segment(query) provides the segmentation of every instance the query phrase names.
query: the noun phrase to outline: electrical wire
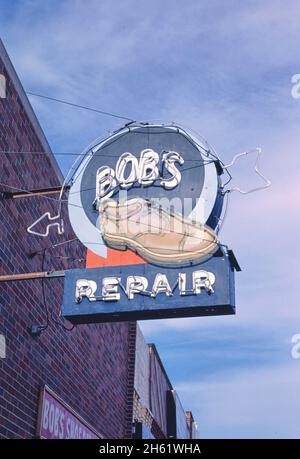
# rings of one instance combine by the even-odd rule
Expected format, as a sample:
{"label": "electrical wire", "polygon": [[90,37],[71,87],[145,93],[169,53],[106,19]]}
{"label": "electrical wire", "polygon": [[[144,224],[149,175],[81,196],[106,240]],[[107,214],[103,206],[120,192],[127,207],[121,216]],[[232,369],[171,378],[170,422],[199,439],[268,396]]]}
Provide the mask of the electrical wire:
{"label": "electrical wire", "polygon": [[[164,123],[163,128],[177,128],[177,131],[168,131],[168,134],[178,134],[181,130],[187,140],[194,146],[196,145],[199,149],[205,152],[206,156],[210,155],[220,162],[222,162],[217,154],[214,149],[209,146],[208,142],[204,138],[203,141],[207,144],[208,148],[207,149],[202,146],[196,139],[192,138],[185,129],[180,128],[173,124],[169,125]],[[89,151],[96,147],[118,133],[125,129],[128,129],[121,136],[127,133],[136,134],[145,134],[145,132],[140,132],[137,130],[131,128],[140,127],[147,127],[148,123],[137,123],[132,126],[125,125],[121,127],[115,131],[109,136],[103,139],[98,139],[93,142],[88,148]],[[37,154],[42,155],[46,153],[43,151],[19,151],[19,152],[8,150],[0,150],[0,153],[13,154]],[[54,156],[77,156],[81,154],[70,152],[52,152]],[[98,155],[94,152],[92,156],[111,157],[119,158],[119,155],[115,155],[102,153]],[[203,161],[203,159],[198,159],[185,159],[185,161]],[[105,144],[106,147],[120,138],[119,136],[117,139],[112,139],[111,142]],[[156,130],[155,134],[166,134],[166,131],[157,132]],[[86,148],[85,153],[88,152]],[[199,138],[201,136],[198,134]]]}
{"label": "electrical wire", "polygon": [[[227,194],[226,205],[224,216],[221,220],[221,224],[217,230],[218,233],[223,226],[227,214],[229,197],[228,196],[230,192],[235,191],[239,191],[244,194],[261,189],[261,187],[247,192],[243,192],[239,189],[224,190],[224,194]],[[261,153],[261,149],[256,149],[257,153],[257,159],[255,165],[255,170],[257,174],[261,176],[264,180],[268,182],[265,187],[270,186],[270,181],[267,181],[263,175],[259,172],[258,167],[259,157]],[[16,187],[13,187],[7,184],[0,182],[1,185],[13,189],[34,195],[34,192]],[[248,154],[252,152],[252,151],[242,153],[235,156],[231,162],[227,166],[223,166],[226,168],[231,167],[235,162],[238,157]],[[63,202],[67,202],[67,200],[58,199],[43,195],[39,196],[58,202],[57,201],[61,204]],[[204,162],[203,164],[186,168],[181,170],[182,172],[200,167],[202,167],[206,164]],[[83,207],[75,204],[68,204],[79,208]],[[88,191],[95,188],[87,189],[80,190],[81,192]],[[208,161],[207,164],[208,164],[214,161]],[[137,181],[131,183],[134,185]],[[60,195],[62,197],[62,190]],[[118,184],[115,188],[119,187]],[[144,224],[141,221],[140,224]],[[178,234],[184,234],[183,232]],[[64,187],[61,188],[64,190]],[[156,228],[159,229],[161,228]],[[107,244],[102,244],[105,245]]]}
{"label": "electrical wire", "polygon": [[[51,315],[51,319],[54,323],[62,328],[66,331],[72,331],[75,327],[75,325],[74,325],[70,328],[66,327],[63,321],[59,321],[55,318],[54,314],[54,310],[52,308]],[[48,312],[49,315],[48,305],[45,298],[44,283],[44,281],[47,279],[45,278],[42,279],[43,285],[43,295],[44,305]],[[48,249],[46,247],[43,251],[43,271],[48,271],[46,270],[44,265],[46,258],[46,253]]]}
{"label": "electrical wire", "polygon": [[[28,155],[45,155],[45,151],[12,151],[0,150],[0,154],[17,155],[21,154]],[[55,156],[81,156],[81,154],[79,153],[63,152],[53,152],[51,153]],[[92,157],[102,157],[113,158],[117,158],[121,157],[119,155],[107,154],[102,153],[100,154],[95,153]],[[188,162],[203,162],[203,159],[199,159],[195,158],[196,159],[186,159],[183,161]],[[213,162],[215,161],[210,161]]]}
{"label": "electrical wire", "polygon": [[[72,181],[75,174],[77,179],[83,171],[82,169],[78,174],[78,169],[83,162],[85,157],[90,153],[93,157],[100,148],[99,145],[101,146],[105,141],[105,148],[118,140],[127,133],[142,134],[139,130],[133,128],[140,127],[144,128],[150,124],[148,123],[141,123],[135,122],[135,124],[131,126],[126,125],[120,128],[113,133],[113,135],[108,137],[107,139],[101,140],[98,139],[86,149],[83,155],[83,158],[78,166],[74,171],[73,175],[70,176]],[[205,152],[205,155],[209,158],[213,157],[222,164],[222,162],[217,154],[214,149],[210,147],[206,141],[204,142],[208,145],[208,149],[206,149],[194,139],[183,129],[173,124],[171,125],[164,124],[164,128],[169,128],[173,129],[167,133],[176,134],[182,132],[188,142],[193,146],[197,146],[199,151],[201,150]],[[189,161],[201,161],[201,166],[205,165],[203,158],[199,159],[194,158]],[[157,132],[156,130],[155,134],[165,134],[165,131]],[[62,190],[67,183],[67,177],[63,184]],[[72,172],[73,165],[69,173]],[[115,138],[118,133],[120,135]],[[116,156],[118,159],[119,157],[117,154]],[[231,177],[230,172],[228,175]],[[213,160],[208,162],[214,162]],[[110,139],[109,143],[107,141]],[[76,161],[73,163],[75,165]],[[229,177],[228,184],[230,180]],[[148,133],[149,136],[149,130]]]}
{"label": "electrical wire", "polygon": [[[134,124],[134,123],[138,126],[149,126],[150,122],[136,122],[131,118],[120,115],[91,107],[86,106],[71,102],[61,99],[48,96],[30,91],[25,92],[29,95],[40,98],[53,101],[77,108],[83,109],[94,112],[104,115],[128,121],[125,125],[126,128],[130,124]],[[194,132],[198,138],[201,137],[203,143],[207,143],[208,149],[205,149],[196,139],[191,137],[189,133],[183,127],[179,127],[173,122],[169,124],[166,123],[162,125],[173,129],[177,127],[177,132],[181,131],[189,142],[197,145],[197,147],[206,152],[207,155],[212,155],[219,161],[222,166],[223,164],[217,153],[214,148],[210,146],[206,139],[199,135],[199,133]],[[224,168],[229,177],[228,181],[223,185],[226,186],[232,179],[231,175],[226,168]],[[117,132],[125,128],[123,127],[115,131]],[[56,153],[59,155],[66,153]],[[130,131],[133,132],[140,133],[137,131]],[[188,129],[192,132],[191,128]],[[165,134],[165,131],[161,132]],[[70,154],[77,155],[72,153]]]}
{"label": "electrical wire", "polygon": [[[11,187],[20,191],[26,192],[26,190],[17,188],[18,187]],[[174,232],[174,234],[178,234],[183,235],[186,233],[178,232]],[[83,209],[83,206],[75,205],[74,205],[75,207]],[[160,227],[156,227],[152,225],[153,227],[153,228],[160,230],[162,229]],[[138,224],[147,225],[147,223],[138,222],[140,223]],[[90,242],[85,241],[85,242],[82,241],[83,244],[88,243],[90,243]],[[52,198],[52,200],[57,201],[58,201],[58,199]],[[43,197],[47,198],[47,196],[43,196],[43,195],[39,197]],[[0,185],[6,185],[0,182]],[[203,238],[198,238],[204,241],[205,241]],[[34,194],[34,193],[28,191],[29,193]],[[107,245],[105,244],[100,244],[103,245]],[[211,241],[206,241],[208,242],[210,242]],[[93,242],[91,243],[92,244],[93,244]],[[64,200],[63,202],[65,202]],[[154,246],[153,248],[155,248]]]}
{"label": "electrical wire", "polygon": [[[110,248],[110,246],[105,243],[101,242],[81,241],[81,240],[77,238],[77,241],[84,245],[86,244],[93,245],[97,245],[104,246],[108,248]],[[198,239],[204,242],[213,242],[210,240],[193,236],[193,238]],[[228,246],[219,242],[216,242],[216,244],[220,247],[228,248]],[[185,233],[177,232],[173,232],[173,234],[184,235],[185,235]],[[166,252],[170,252],[174,253],[174,250],[170,249],[165,249]],[[85,259],[79,258],[74,258],[74,260],[78,260],[83,261],[81,260],[86,260],[86,257]],[[156,249],[161,249],[161,247],[152,247],[151,245],[151,248]],[[46,248],[49,249],[50,249],[54,247],[55,246],[50,246]],[[155,228],[160,229],[157,227],[153,226],[153,228]],[[36,253],[40,253],[42,251],[40,251]]]}
{"label": "electrical wire", "polygon": [[228,212],[229,204],[229,199],[230,193],[228,189],[224,194],[226,196],[225,209],[221,218],[219,218],[219,222],[216,229],[216,233],[219,234],[219,233],[222,229],[226,220]]}
{"label": "electrical wire", "polygon": [[[88,154],[92,152],[93,156],[98,156],[96,152],[93,152],[93,149],[102,144],[112,136],[110,136],[103,140],[98,140],[93,142],[90,146],[86,148],[85,152],[77,157],[73,163],[63,183],[59,197],[58,202],[58,214],[61,214],[62,197],[66,184],[70,183],[76,173],[78,179],[78,174],[77,172],[79,168]],[[170,128],[173,130],[168,133],[178,133],[181,131],[187,140],[194,146],[196,145],[198,149],[204,151],[207,157],[212,156],[219,161],[219,158],[217,154],[211,153],[210,149],[206,149],[194,139],[192,139],[188,133],[183,129],[173,124],[171,125],[164,125],[164,127]],[[113,133],[114,136],[120,132],[121,137],[122,136],[126,134],[126,132],[137,133],[141,132],[135,129],[132,130],[132,126],[125,125],[120,128]],[[203,167],[205,163],[202,158],[198,159],[188,159],[185,161],[201,161],[201,166],[193,166],[188,168],[182,170],[190,170],[197,167]],[[137,123],[130,119],[131,123],[136,123],[135,127],[144,127],[150,124],[146,123]],[[114,142],[118,140],[120,137],[119,135],[117,138],[113,138],[109,143],[105,143],[105,146],[110,145]],[[114,155],[106,155],[109,157],[118,157],[120,156]],[[165,134],[164,130],[160,133]],[[74,203],[70,205],[76,206]],[[206,140],[205,143],[209,146]],[[102,154],[99,156],[105,156]],[[52,200],[56,200],[53,197]],[[174,132],[174,128],[176,129]]]}
{"label": "electrical wire", "polygon": [[62,242],[53,244],[49,246],[42,248],[28,254],[30,257],[34,257],[36,255],[40,254],[45,250],[47,250],[51,248],[55,248],[62,245],[72,242],[79,241],[77,237]]}
{"label": "electrical wire", "polygon": [[[26,254],[31,258],[35,257],[34,256],[42,254],[45,250],[53,249],[71,242],[80,242],[78,238],[76,237],[60,243],[53,244],[49,246],[39,249],[33,252]],[[82,262],[86,260],[86,258],[80,257],[82,258],[77,257],[61,256],[57,255],[53,255],[48,252],[49,257],[54,259],[69,260],[75,261]]]}
{"label": "electrical wire", "polygon": [[86,258],[79,258],[64,256],[59,256],[49,255],[50,257],[54,259],[69,260],[75,261],[82,262],[86,261]]}
{"label": "electrical wire", "polygon": [[[30,257],[43,253],[44,250],[49,250],[68,243],[72,243],[76,241],[84,245],[86,244],[93,245],[98,245],[110,248],[109,247],[106,243],[102,242],[88,241],[81,241],[81,240],[77,238],[73,238],[68,240],[57,244],[53,244],[29,254]],[[200,240],[204,242],[210,242],[212,241],[194,236],[193,237]],[[227,245],[217,242],[218,246],[221,247],[228,248]],[[79,261],[83,261],[87,259],[85,258],[74,258],[73,260]],[[185,233],[183,232],[177,232],[175,231],[172,233],[180,235],[185,235]],[[153,225],[151,226],[154,228],[160,230],[161,228],[157,226]],[[164,249],[167,251],[174,252],[172,249]],[[151,247],[154,249],[161,249],[161,247]],[[139,222],[142,224],[147,225],[147,223],[145,223]],[[66,258],[64,257],[57,257],[60,258]]]}
{"label": "electrical wire", "polygon": [[[17,191],[23,192],[28,194],[35,195],[35,192],[32,190],[28,190],[23,188],[17,187],[12,186],[2,182],[0,182],[0,185]],[[205,165],[215,162],[213,161],[208,161],[205,163],[203,163],[199,165],[192,166],[188,168],[184,168],[179,171],[183,172],[189,170],[196,169],[200,167],[205,167]],[[72,194],[76,194],[80,192],[90,191],[94,189],[94,186],[93,188],[89,188],[83,189],[79,191],[74,192],[70,191],[68,193],[65,189],[66,184],[64,183],[61,189],[65,193]],[[67,202],[67,200],[63,200],[59,198],[54,198],[47,195],[40,195],[42,194],[36,196],[58,202],[62,201],[63,202]],[[72,203],[68,204],[75,207],[83,207]],[[134,181],[129,183],[132,184],[138,183],[138,179]],[[117,186],[113,188],[113,190],[121,185],[119,183]],[[160,177],[160,178],[156,180],[159,180],[163,177]],[[2,192],[5,190],[1,190]]]}
{"label": "electrical wire", "polygon": [[[215,162],[213,161],[207,161],[207,162],[200,165],[198,165],[180,169],[180,172],[182,172],[199,168],[211,163]],[[76,191],[69,191],[67,195],[71,195],[85,192],[95,190],[95,186],[90,188],[84,188],[80,190]],[[127,182],[126,184],[131,186],[134,188],[141,188],[141,186],[138,179],[135,180],[131,182]],[[109,190],[111,192],[117,190],[122,185],[118,184],[117,185]],[[158,182],[164,178],[162,176],[157,179],[156,179],[153,184],[154,186],[158,186],[159,185],[155,185],[155,182]],[[138,187],[134,187],[135,183],[140,185]]]}
{"label": "electrical wire", "polygon": [[29,95],[49,100],[57,102],[63,104],[78,108],[83,109],[94,112],[104,115],[129,121],[134,123],[134,120],[130,118],[109,112],[94,108],[77,104],[78,103],[73,103],[65,100],[52,97],[28,91],[26,91],[26,94]]}
{"label": "electrical wire", "polygon": [[[62,196],[65,191],[65,187],[68,183],[68,179],[70,182],[74,176],[83,162],[85,158],[92,150],[97,147],[90,145],[85,151],[85,152],[77,157],[73,163],[62,185],[59,197],[58,199],[54,198],[49,198],[49,196],[40,195],[54,201],[56,200],[58,203],[58,216],[61,212],[62,200]],[[182,170],[190,170],[194,168],[200,167],[204,167],[205,164],[201,158],[201,165],[197,166],[193,166],[188,168]],[[185,136],[189,142],[193,144],[192,140],[188,134],[184,130]],[[136,133],[136,130],[131,131],[129,127],[125,125],[125,129],[129,130],[120,135],[125,135],[126,132],[131,132]],[[199,148],[200,148],[206,152],[208,157],[209,152],[203,148],[200,144],[197,144]],[[106,146],[109,145],[121,137],[117,137],[117,139],[112,139],[108,145],[106,142]],[[124,126],[115,132],[114,135],[123,130],[124,130]],[[80,207],[73,203],[69,205],[76,207]],[[179,132],[179,128],[177,126],[177,132]],[[101,141],[103,142],[108,139],[105,139]],[[25,189],[20,191],[26,192]],[[174,125],[170,126],[174,129]],[[97,153],[93,152],[93,156]],[[101,144],[101,142],[95,145]],[[32,191],[31,194],[35,194]],[[29,190],[27,192],[30,193]],[[174,131],[171,132],[174,133]]]}

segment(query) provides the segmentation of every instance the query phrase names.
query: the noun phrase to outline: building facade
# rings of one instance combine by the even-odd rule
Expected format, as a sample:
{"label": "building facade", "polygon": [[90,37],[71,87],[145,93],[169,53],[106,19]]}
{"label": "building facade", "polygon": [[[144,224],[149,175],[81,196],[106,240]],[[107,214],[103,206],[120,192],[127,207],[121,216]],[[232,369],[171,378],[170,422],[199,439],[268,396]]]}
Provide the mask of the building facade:
{"label": "building facade", "polygon": [[[5,358],[0,358],[0,438],[34,438],[38,436],[49,438],[63,438],[67,436],[111,438],[132,438],[132,421],[143,422],[153,436],[158,438],[170,436],[167,423],[167,392],[173,390],[158,356],[155,346],[147,346],[135,322],[130,322],[83,325],[72,328],[68,322],[62,320],[60,313],[63,290],[63,280],[59,278],[29,279],[25,280],[0,282],[0,333],[5,351]],[[0,204],[1,208],[0,231],[0,276],[5,275],[63,270],[85,266],[86,249],[76,238],[69,223],[66,206],[62,204],[62,215],[65,223],[63,243],[58,237],[57,227],[50,227],[48,238],[37,238],[25,230],[43,214],[56,215],[59,203],[58,198],[63,179],[58,165],[1,41],[0,43],[0,75],[4,76],[5,86],[5,97],[0,97]],[[146,382],[150,369],[154,381],[148,388]]]}
{"label": "building facade", "polygon": [[185,412],[178,396],[174,389],[161,360],[155,344],[147,344],[139,326],[137,326],[136,331],[135,366],[133,409],[133,418],[136,424],[137,436],[143,436],[147,438],[174,438],[179,439],[196,438],[197,434],[197,427],[191,412]]}

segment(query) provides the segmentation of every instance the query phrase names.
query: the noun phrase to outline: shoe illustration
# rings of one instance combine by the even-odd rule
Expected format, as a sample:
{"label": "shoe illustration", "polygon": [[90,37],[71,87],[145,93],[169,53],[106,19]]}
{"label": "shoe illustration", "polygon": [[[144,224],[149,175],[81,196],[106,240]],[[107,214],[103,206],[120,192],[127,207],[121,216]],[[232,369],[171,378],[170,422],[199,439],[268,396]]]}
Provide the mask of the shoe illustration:
{"label": "shoe illustration", "polygon": [[104,240],[109,247],[120,250],[132,249],[146,261],[155,264],[166,266],[186,265],[205,260],[212,256],[218,250],[218,239],[214,232],[206,225],[198,224],[176,213],[168,211],[150,201],[140,198],[132,198],[125,201],[106,200],[99,208],[101,232]]}

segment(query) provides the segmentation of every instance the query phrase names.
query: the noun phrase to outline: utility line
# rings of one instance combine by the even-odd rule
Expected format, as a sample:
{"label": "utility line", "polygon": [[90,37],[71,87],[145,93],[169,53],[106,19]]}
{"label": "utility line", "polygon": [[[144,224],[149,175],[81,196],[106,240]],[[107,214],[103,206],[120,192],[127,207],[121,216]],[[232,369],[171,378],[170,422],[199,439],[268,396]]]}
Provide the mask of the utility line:
{"label": "utility line", "polygon": [[[45,152],[41,151],[10,151],[0,150],[0,153],[3,154],[13,155],[17,155],[21,154],[25,156],[28,155],[45,155]],[[80,156],[81,154],[82,153],[61,152],[52,152],[54,156]],[[120,156],[121,155],[105,154],[101,153],[101,154],[94,153],[91,157],[100,157],[115,158],[119,158]],[[185,162],[203,162],[208,161],[207,160],[200,158],[196,158],[194,159],[184,159]],[[212,160],[210,162],[216,162]]]}
{"label": "utility line", "polygon": [[[62,319],[62,321],[57,320],[54,315],[54,309],[52,309],[50,315],[51,318],[54,323],[62,328],[63,330],[68,331],[72,331],[75,327],[75,325],[71,326],[71,328],[66,327]],[[43,300],[44,306],[47,312],[47,324],[45,328],[44,329],[48,327],[49,325],[49,313],[48,302],[46,301],[45,286],[45,278],[42,278],[42,286]],[[45,268],[46,256],[48,248],[43,249],[43,262],[42,260],[43,267],[43,271],[47,271]]]}
{"label": "utility line", "polygon": [[60,99],[31,92],[27,91],[26,90],[26,94],[29,95],[49,100],[75,107],[102,114],[103,115],[110,116],[116,118],[122,119],[127,121],[134,122],[134,120],[130,118],[120,115],[115,114],[113,113],[90,107],[81,105],[67,101]]}
{"label": "utility line", "polygon": [[[74,107],[79,108],[109,116],[116,118],[121,119],[128,121],[128,123],[124,125],[130,130],[129,125],[136,122],[136,121],[131,118],[120,115],[115,114],[111,112],[107,112],[102,110],[70,102],[65,100],[52,97],[44,95],[29,91],[26,91],[26,94],[29,95],[49,100],[68,105]],[[221,165],[223,164],[214,149],[210,148],[207,150],[201,145],[193,139],[193,141],[185,130],[186,129],[181,129],[189,142],[193,144],[194,143],[198,147],[203,150],[208,154],[212,155],[217,160],[218,160]],[[231,174],[225,169],[230,179],[225,183],[228,184],[232,179]],[[203,140],[207,143],[205,139]],[[144,124],[147,125],[147,123]],[[174,127],[174,125],[171,126]],[[177,129],[178,131],[178,126]]]}
{"label": "utility line", "polygon": [[[35,194],[34,190],[28,190],[21,188],[15,187],[2,182],[0,182],[0,185],[11,189],[14,190],[26,193],[34,196]],[[197,169],[213,162],[215,161],[207,161],[202,164],[193,166],[186,168],[181,169],[181,173],[189,170]],[[42,194],[41,195],[37,195],[37,196],[45,198],[49,200],[60,202],[67,202],[67,200],[50,197],[46,195]],[[64,191],[69,193],[69,195],[87,191],[90,191],[94,189],[94,187],[92,188],[84,188],[80,190],[75,192],[70,191],[70,192],[66,191]],[[70,203],[69,205],[76,207],[82,207],[75,204]],[[111,190],[112,191],[120,186],[120,184],[119,183],[116,187]],[[137,180],[131,183],[133,184],[133,185],[138,182]],[[4,190],[0,190],[0,193],[6,191]],[[159,180],[163,177],[160,178],[156,180]]]}

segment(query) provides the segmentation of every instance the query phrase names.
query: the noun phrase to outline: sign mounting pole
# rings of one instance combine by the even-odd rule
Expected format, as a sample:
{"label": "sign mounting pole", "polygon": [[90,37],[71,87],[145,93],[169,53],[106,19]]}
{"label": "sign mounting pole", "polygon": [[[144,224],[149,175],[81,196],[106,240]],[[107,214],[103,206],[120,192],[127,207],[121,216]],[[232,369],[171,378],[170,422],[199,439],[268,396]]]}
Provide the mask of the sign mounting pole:
{"label": "sign mounting pole", "polygon": [[23,280],[28,280],[44,278],[54,278],[65,277],[65,271],[46,271],[44,272],[40,272],[22,273],[16,274],[0,275],[0,282],[5,282]]}

